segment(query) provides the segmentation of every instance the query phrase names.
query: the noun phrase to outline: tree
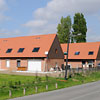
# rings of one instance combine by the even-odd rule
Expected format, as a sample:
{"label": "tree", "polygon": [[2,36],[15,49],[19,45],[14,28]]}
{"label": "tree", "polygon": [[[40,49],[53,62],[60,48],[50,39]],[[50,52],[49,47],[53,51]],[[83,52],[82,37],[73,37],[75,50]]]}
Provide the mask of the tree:
{"label": "tree", "polygon": [[76,13],[74,16],[74,22],[72,28],[73,26],[73,30],[72,34],[76,36],[73,38],[76,42],[77,43],[82,42],[86,42],[86,34],[87,30],[86,21],[83,14],[81,13]]}
{"label": "tree", "polygon": [[71,31],[71,27],[72,25],[70,16],[68,16],[65,18],[62,17],[60,23],[60,25],[59,23],[57,27],[58,31],[57,31],[59,39],[61,43],[67,43],[68,39],[68,37]]}

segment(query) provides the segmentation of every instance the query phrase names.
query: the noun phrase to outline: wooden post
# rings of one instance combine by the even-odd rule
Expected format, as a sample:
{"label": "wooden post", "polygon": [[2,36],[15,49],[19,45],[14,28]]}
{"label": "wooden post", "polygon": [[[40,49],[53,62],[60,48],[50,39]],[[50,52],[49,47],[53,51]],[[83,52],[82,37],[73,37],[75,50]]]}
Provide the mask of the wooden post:
{"label": "wooden post", "polygon": [[48,85],[46,85],[46,90],[48,90]]}
{"label": "wooden post", "polygon": [[12,95],[11,90],[9,90],[9,97],[13,96]]}
{"label": "wooden post", "polygon": [[23,94],[24,96],[26,92],[24,87]]}
{"label": "wooden post", "polygon": [[58,88],[58,84],[56,82],[55,87],[56,85],[56,90]]}
{"label": "wooden post", "polygon": [[38,90],[37,85],[35,88],[35,91],[37,94]]}

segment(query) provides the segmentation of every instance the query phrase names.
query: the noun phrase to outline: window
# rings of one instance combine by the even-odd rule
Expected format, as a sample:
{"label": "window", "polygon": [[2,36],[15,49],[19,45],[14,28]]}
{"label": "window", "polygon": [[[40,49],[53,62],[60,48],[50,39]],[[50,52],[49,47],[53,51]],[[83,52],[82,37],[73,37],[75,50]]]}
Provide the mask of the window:
{"label": "window", "polygon": [[75,55],[79,55],[81,53],[79,52],[75,52]]}
{"label": "window", "polygon": [[56,48],[55,51],[56,55],[58,52],[58,50]]}
{"label": "window", "polygon": [[10,61],[8,60],[6,60],[6,67],[9,68],[10,66]]}
{"label": "window", "polygon": [[69,53],[65,52],[64,51],[64,55],[67,55]]}
{"label": "window", "polygon": [[32,52],[38,52],[40,48],[41,47],[38,47],[34,48]]}
{"label": "window", "polygon": [[9,49],[5,52],[7,53],[11,53],[12,49]]}
{"label": "window", "polygon": [[89,64],[93,64],[93,60],[89,60],[88,63]]}
{"label": "window", "polygon": [[88,55],[93,55],[95,53],[93,51],[89,51]]}
{"label": "window", "polygon": [[19,53],[24,51],[24,48],[19,48],[18,53]]}
{"label": "window", "polygon": [[86,61],[82,61],[82,65],[85,65]]}
{"label": "window", "polygon": [[21,61],[19,60],[17,60],[17,67],[21,67],[20,66]]}

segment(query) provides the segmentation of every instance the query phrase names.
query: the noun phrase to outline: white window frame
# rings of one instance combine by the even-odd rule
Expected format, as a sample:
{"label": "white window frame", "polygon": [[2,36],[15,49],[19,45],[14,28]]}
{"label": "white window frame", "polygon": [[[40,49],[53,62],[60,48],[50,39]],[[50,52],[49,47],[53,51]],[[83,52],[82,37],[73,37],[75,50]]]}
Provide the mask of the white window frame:
{"label": "white window frame", "polygon": [[10,60],[8,58],[6,61],[6,67],[9,68],[10,66]]}

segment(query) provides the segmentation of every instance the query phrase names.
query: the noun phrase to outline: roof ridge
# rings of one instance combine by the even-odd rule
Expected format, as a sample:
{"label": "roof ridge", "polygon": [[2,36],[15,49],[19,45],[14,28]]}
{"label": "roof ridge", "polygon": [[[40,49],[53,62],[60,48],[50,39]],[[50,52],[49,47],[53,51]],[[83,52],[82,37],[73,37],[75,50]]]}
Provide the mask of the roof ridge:
{"label": "roof ridge", "polygon": [[[75,43],[69,43],[72,44],[83,44],[94,43],[100,43],[99,41],[97,42],[87,42]],[[61,43],[61,45],[64,44],[68,44],[66,43]]]}
{"label": "roof ridge", "polygon": [[39,35],[34,35],[24,36],[12,37],[4,38],[0,38],[1,39],[9,39],[16,38],[29,37],[35,37],[42,36],[53,35],[57,35],[57,33],[52,33],[50,34],[39,34],[41,35],[37,34]]}

